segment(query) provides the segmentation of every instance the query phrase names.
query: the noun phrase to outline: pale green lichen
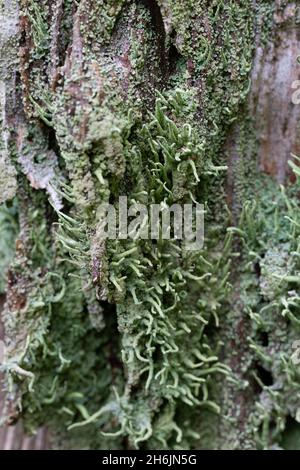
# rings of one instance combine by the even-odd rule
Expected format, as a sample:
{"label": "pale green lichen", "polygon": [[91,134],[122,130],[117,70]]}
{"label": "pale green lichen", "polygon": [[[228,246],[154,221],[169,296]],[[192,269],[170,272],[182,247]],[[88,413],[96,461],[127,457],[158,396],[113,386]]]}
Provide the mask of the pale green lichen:
{"label": "pale green lichen", "polygon": [[[1,212],[0,221],[8,241],[14,239],[17,207],[20,228],[14,257],[9,269],[5,314],[6,334],[6,363],[8,397],[15,405],[29,431],[45,423],[54,429],[67,448],[107,448],[270,448],[284,440],[288,419],[298,420],[299,376],[290,359],[292,344],[298,333],[299,217],[294,186],[280,192],[277,184],[256,175],[255,160],[256,142],[245,101],[249,91],[255,23],[265,16],[271,19],[272,2],[263,2],[254,10],[250,1],[181,2],[177,1],[143,2],[89,1],[71,7],[71,2],[63,2],[61,14],[62,49],[57,52],[52,10],[26,0],[24,15],[29,24],[25,36],[28,58],[23,73],[23,100],[27,118],[22,116],[22,133],[10,153],[19,177],[16,207]],[[170,240],[104,240],[101,236],[101,204],[110,202],[118,209],[118,196],[126,195],[129,202],[166,204],[196,202],[204,203],[206,212],[205,244],[201,250],[188,252],[181,243]],[[239,157],[234,166],[236,200],[231,214],[225,203],[226,162],[224,147],[228,130],[240,117],[237,145]],[[238,370],[233,366],[236,352],[231,350],[238,322],[249,324]],[[236,393],[247,395],[249,389],[252,397],[242,431],[237,414]],[[2,265],[6,267],[14,248],[10,245]],[[272,376],[273,384],[264,383],[263,370]],[[272,24],[269,20],[262,31],[263,41]],[[256,202],[255,192],[265,197]]]}

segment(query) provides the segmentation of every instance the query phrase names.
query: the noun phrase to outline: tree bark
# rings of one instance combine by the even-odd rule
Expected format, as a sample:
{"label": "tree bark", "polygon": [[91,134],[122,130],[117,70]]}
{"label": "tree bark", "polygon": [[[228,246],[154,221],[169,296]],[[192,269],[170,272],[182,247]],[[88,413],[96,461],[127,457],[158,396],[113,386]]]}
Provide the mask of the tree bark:
{"label": "tree bark", "polygon": [[[21,417],[28,434],[45,425],[52,431],[53,446],[61,448],[129,449],[133,448],[196,449],[257,449],[300,448],[300,378],[297,343],[300,337],[299,259],[300,255],[299,186],[299,106],[291,100],[300,74],[299,2],[207,0],[79,0],[6,0],[1,4],[0,67],[1,126],[0,193],[1,273],[0,290],[6,302],[2,313],[5,341],[3,364],[6,395],[2,421],[11,426]],[[191,252],[182,240],[120,237],[108,241],[103,234],[103,205],[111,204],[119,217],[121,197],[127,196],[129,204],[169,206],[200,203],[206,208],[204,245]]]}

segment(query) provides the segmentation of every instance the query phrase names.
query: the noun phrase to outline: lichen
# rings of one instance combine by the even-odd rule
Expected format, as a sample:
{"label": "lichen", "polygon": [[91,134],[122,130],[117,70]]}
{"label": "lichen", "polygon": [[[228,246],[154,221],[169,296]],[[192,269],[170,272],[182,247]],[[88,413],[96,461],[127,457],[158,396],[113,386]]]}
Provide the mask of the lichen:
{"label": "lichen", "polygon": [[[19,67],[21,82],[17,88],[23,99],[16,112],[16,129],[6,149],[17,175],[17,198],[0,211],[0,229],[4,231],[5,255],[0,261],[1,269],[8,270],[4,316],[6,333],[5,370],[7,381],[7,404],[4,418],[11,423],[20,413],[29,432],[46,423],[65,448],[271,448],[282,444],[289,419],[299,420],[299,373],[291,362],[292,344],[298,333],[299,212],[297,205],[297,183],[281,190],[277,183],[258,174],[256,167],[256,141],[247,101],[256,28],[264,44],[271,30],[274,4],[266,1],[253,9],[252,2],[214,1],[121,1],[41,2],[24,0],[20,25],[22,40]],[[127,196],[129,203],[169,205],[199,202],[205,206],[205,242],[203,248],[190,252],[180,240],[148,239],[105,240],[101,231],[103,220],[102,203],[114,204],[117,214],[119,196]],[[227,179],[228,132],[237,125],[236,152],[238,157],[229,162],[232,173]],[[229,180],[233,196],[226,199]]]}

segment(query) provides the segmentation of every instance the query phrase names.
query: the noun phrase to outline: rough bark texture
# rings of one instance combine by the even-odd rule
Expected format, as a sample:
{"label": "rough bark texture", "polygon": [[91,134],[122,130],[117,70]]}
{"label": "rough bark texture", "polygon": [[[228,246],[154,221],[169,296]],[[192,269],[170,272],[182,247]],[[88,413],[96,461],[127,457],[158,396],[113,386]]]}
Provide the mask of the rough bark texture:
{"label": "rough bark texture", "polygon": [[[21,417],[28,434],[45,425],[54,431],[54,445],[63,448],[267,449],[300,447],[300,375],[295,345],[300,336],[299,260],[300,256],[299,175],[298,160],[290,154],[299,154],[299,105],[292,104],[293,83],[300,78],[299,54],[299,3],[286,1],[174,0],[78,0],[3,0],[1,6],[1,31],[0,96],[1,100],[0,221],[0,289],[6,300],[3,312],[5,339],[3,366],[6,396],[2,423],[13,424]],[[119,196],[128,196],[129,203],[169,205],[197,202],[205,205],[205,243],[203,249],[189,252],[180,240],[103,239],[103,202],[118,206]]]}

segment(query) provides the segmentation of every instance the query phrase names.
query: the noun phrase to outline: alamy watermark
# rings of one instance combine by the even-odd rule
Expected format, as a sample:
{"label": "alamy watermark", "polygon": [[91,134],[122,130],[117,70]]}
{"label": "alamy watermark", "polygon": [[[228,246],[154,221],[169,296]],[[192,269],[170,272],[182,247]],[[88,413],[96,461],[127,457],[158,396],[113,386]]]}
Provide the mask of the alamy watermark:
{"label": "alamy watermark", "polygon": [[103,239],[118,240],[132,239],[135,240],[139,239],[146,240],[182,240],[184,244],[185,249],[192,251],[203,249],[204,239],[204,206],[198,203],[178,204],[174,204],[170,206],[164,202],[160,204],[151,204],[147,205],[135,202],[129,205],[127,196],[120,196],[117,204],[102,204],[100,207],[100,218],[101,222],[98,228]]}

